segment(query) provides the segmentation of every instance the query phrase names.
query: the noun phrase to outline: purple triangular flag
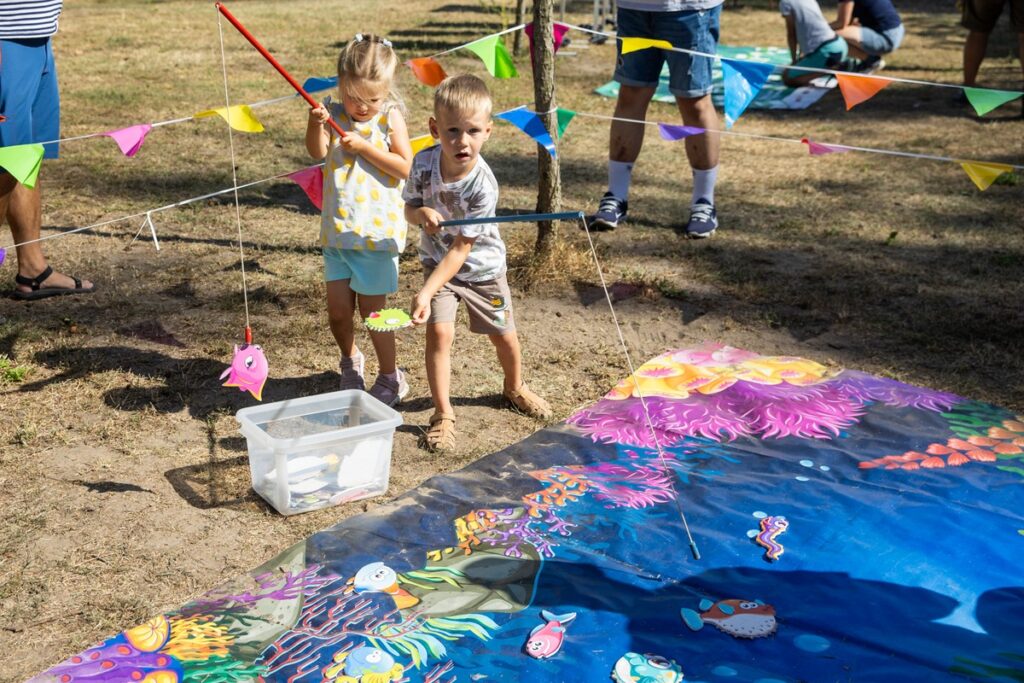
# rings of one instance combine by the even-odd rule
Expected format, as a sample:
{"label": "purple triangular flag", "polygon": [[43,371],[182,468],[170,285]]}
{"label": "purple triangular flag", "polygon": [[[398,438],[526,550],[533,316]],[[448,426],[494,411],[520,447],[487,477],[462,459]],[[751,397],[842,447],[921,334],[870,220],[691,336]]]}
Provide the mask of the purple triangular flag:
{"label": "purple triangular flag", "polygon": [[114,139],[124,155],[128,157],[133,157],[140,149],[147,134],[152,128],[152,124],[139,124],[133,126],[113,131],[102,133],[102,135],[110,137]]}
{"label": "purple triangular flag", "polygon": [[811,156],[820,156],[835,153],[842,153],[850,151],[848,148],[820,143],[815,142],[807,138],[802,138],[800,141],[808,146],[808,150]]}
{"label": "purple triangular flag", "polygon": [[309,167],[289,174],[286,176],[299,185],[305,192],[311,201],[318,210],[322,210],[323,196],[323,170],[322,166]]}
{"label": "purple triangular flag", "polygon": [[704,133],[705,129],[698,127],[674,125],[670,124],[658,123],[659,131],[663,139],[670,141],[677,141],[687,137]]}

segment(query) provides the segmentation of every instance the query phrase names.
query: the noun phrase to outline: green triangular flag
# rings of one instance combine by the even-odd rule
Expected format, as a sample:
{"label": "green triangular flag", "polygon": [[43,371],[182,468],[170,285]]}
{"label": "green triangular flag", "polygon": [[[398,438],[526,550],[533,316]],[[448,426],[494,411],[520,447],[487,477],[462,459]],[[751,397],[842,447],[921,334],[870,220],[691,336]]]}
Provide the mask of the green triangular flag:
{"label": "green triangular flag", "polygon": [[4,147],[0,147],[0,166],[15,177],[19,182],[30,189],[34,188],[41,164],[45,148],[40,144],[28,144]]}
{"label": "green triangular flag", "polygon": [[556,109],[557,123],[557,135],[560,139],[563,135],[565,130],[571,121],[576,116],[576,111],[560,108]]}
{"label": "green triangular flag", "polygon": [[465,45],[465,48],[477,55],[484,63],[489,73],[495,78],[510,78],[518,76],[510,55],[497,35]]}
{"label": "green triangular flag", "polygon": [[1002,105],[1024,96],[1023,92],[983,89],[968,87],[962,88],[967,98],[979,116],[982,116]]}

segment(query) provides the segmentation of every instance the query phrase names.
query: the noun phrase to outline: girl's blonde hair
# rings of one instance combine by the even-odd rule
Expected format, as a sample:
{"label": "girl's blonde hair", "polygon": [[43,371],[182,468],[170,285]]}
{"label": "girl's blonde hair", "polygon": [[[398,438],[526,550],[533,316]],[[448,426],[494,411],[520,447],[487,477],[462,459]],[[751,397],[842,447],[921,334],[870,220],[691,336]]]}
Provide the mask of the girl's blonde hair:
{"label": "girl's blonde hair", "polygon": [[349,95],[358,99],[368,99],[368,95],[386,91],[386,106],[402,106],[401,99],[393,87],[393,82],[399,61],[390,41],[376,34],[357,34],[354,39],[347,43],[342,49],[338,59],[339,88]]}

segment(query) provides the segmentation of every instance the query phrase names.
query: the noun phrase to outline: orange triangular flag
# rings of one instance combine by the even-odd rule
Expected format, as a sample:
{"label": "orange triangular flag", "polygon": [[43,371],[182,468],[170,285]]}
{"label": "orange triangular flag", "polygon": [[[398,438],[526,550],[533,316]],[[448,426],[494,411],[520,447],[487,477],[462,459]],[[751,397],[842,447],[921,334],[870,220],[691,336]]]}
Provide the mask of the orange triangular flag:
{"label": "orange triangular flag", "polygon": [[839,86],[845,101],[847,110],[871,98],[881,90],[893,82],[888,79],[846,74],[836,74]]}
{"label": "orange triangular flag", "polygon": [[410,59],[406,63],[412,70],[418,80],[428,86],[435,87],[445,79],[447,75],[439,63],[434,59],[430,57]]}
{"label": "orange triangular flag", "polygon": [[970,178],[981,191],[984,191],[994,183],[996,179],[1004,173],[1012,171],[1013,167],[1005,164],[974,162],[961,162],[961,166]]}

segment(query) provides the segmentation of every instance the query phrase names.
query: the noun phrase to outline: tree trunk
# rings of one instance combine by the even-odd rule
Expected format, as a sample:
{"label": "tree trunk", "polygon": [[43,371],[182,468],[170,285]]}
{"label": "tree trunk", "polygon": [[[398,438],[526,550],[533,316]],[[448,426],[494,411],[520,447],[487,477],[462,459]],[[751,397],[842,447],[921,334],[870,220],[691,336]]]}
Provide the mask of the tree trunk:
{"label": "tree trunk", "polygon": [[[522,24],[524,19],[525,5],[525,0],[516,0],[515,18],[514,23],[516,25]],[[513,47],[513,56],[518,57],[521,53],[521,41],[523,32],[521,31],[514,32]]]}
{"label": "tree trunk", "polygon": [[[557,140],[557,116],[556,112],[553,33],[552,0],[534,0],[533,7],[534,37],[533,42],[533,73],[535,100],[535,107],[553,140]],[[539,179],[536,212],[541,213],[559,212],[561,201],[560,175],[558,159],[550,154],[538,143],[538,163]],[[552,244],[557,237],[557,226],[550,221],[543,221],[538,224],[536,254],[542,258],[549,253]]]}

